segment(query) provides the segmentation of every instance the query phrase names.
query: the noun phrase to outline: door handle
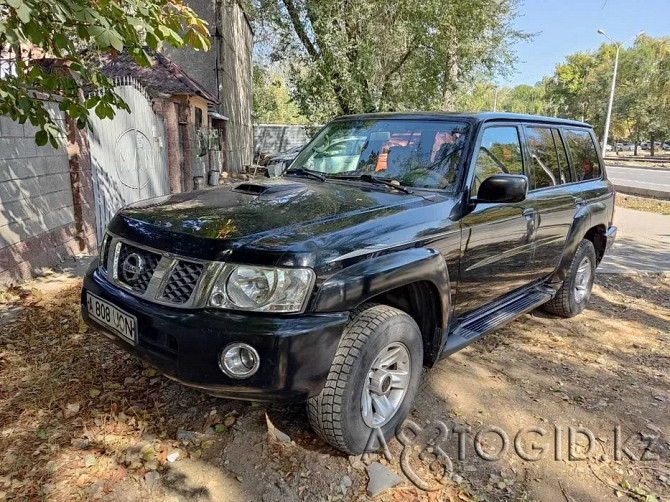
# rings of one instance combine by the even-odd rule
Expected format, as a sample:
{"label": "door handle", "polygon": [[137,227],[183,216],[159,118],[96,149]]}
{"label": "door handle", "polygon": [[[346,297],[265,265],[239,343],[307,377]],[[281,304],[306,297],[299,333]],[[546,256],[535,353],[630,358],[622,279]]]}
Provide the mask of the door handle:
{"label": "door handle", "polygon": [[577,207],[582,206],[584,203],[584,199],[580,197],[574,197],[574,202]]}

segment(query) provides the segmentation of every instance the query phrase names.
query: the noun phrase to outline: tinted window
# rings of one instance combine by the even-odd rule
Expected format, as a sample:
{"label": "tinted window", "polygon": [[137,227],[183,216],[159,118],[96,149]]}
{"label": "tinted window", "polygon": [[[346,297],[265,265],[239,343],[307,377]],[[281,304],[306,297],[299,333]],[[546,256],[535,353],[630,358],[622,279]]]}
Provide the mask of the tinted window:
{"label": "tinted window", "polygon": [[573,181],[571,172],[567,157],[565,146],[558,130],[554,128],[552,131],[557,149],[559,163],[559,167],[561,176],[561,183],[568,183]]}
{"label": "tinted window", "polygon": [[593,179],[600,177],[600,168],[596,148],[591,135],[589,131],[572,129],[567,129],[565,133],[569,150],[570,152],[575,173],[577,177],[577,181],[581,181]]}
{"label": "tinted window", "polygon": [[523,174],[523,166],[519,136],[516,127],[504,127],[489,127],[484,131],[475,166],[475,175],[473,184],[472,193],[476,194],[482,181],[494,174]]}
{"label": "tinted window", "polygon": [[550,128],[530,127],[526,129],[529,152],[532,160],[533,174],[531,183],[532,189],[537,189],[561,184],[561,179],[559,166],[554,138]]}
{"label": "tinted window", "polygon": [[293,170],[302,168],[317,171],[329,177],[348,177],[371,174],[379,178],[398,181],[401,185],[430,188],[450,188],[455,185],[462,150],[467,143],[469,127],[468,123],[451,121],[354,119],[334,121],[322,130],[319,134],[296,158],[287,174]]}

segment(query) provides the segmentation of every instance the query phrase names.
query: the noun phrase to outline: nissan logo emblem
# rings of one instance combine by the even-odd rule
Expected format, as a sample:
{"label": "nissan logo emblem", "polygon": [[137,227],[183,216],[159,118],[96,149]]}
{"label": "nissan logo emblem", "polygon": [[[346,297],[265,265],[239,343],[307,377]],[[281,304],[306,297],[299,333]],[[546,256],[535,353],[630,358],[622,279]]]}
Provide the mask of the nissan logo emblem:
{"label": "nissan logo emblem", "polygon": [[143,274],[145,267],[145,262],[143,257],[136,253],[130,253],[125,259],[122,264],[122,275],[126,282],[131,283],[135,282]]}

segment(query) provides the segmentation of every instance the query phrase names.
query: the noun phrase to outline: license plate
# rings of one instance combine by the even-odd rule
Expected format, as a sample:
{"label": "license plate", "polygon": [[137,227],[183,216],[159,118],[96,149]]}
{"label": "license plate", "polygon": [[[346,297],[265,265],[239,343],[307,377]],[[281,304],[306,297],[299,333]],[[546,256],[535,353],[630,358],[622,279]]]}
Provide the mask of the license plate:
{"label": "license plate", "polygon": [[119,309],[110,303],[95,296],[87,292],[87,310],[89,315],[94,319],[111,330],[125,340],[134,345],[137,343],[137,318]]}

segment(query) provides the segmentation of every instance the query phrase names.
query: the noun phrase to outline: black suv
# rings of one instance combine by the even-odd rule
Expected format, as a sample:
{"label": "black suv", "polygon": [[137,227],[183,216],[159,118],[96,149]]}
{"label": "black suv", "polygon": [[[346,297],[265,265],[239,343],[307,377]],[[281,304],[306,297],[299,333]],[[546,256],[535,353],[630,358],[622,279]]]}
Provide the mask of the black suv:
{"label": "black suv", "polygon": [[612,226],[614,198],[592,129],[584,123],[542,117],[492,113],[469,114],[405,113],[340,117],[324,127],[296,158],[282,179],[263,179],[149,200],[124,208],[112,219],[98,258],[86,276],[81,298],[84,319],[126,349],[154,364],[169,377],[217,396],[252,400],[306,401],[311,424],[325,441],[349,453],[361,453],[375,427],[388,437],[408,415],[423,369],[537,306],[565,318],[581,313],[589,299],[596,267],[615,238],[616,228]]}

